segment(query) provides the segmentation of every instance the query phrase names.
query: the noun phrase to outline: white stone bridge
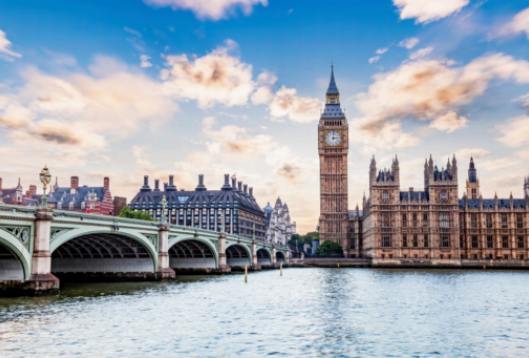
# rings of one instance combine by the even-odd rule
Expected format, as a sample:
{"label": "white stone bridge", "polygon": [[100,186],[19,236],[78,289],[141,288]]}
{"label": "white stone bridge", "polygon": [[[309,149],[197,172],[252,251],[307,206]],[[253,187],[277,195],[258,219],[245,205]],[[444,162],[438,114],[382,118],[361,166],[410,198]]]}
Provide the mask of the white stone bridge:
{"label": "white stone bridge", "polygon": [[288,247],[279,247],[257,240],[201,229],[139,220],[55,210],[0,205],[0,288],[18,287],[30,291],[44,291],[55,290],[60,286],[57,276],[78,275],[113,277],[155,279],[173,278],[175,271],[213,273],[242,269],[246,266],[250,269],[273,267],[289,259]]}

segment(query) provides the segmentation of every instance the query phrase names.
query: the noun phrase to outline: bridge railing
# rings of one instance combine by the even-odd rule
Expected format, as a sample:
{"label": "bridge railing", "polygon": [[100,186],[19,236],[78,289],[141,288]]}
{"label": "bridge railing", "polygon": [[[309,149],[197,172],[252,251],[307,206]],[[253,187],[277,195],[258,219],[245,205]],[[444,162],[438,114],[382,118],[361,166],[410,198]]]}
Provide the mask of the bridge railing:
{"label": "bridge railing", "polygon": [[[131,218],[127,218],[90,213],[85,213],[74,211],[63,210],[57,209],[53,209],[53,216],[58,219],[77,219],[88,222],[93,221],[104,222],[110,225],[128,224],[139,225],[152,229],[159,229],[160,221],[151,221]],[[0,217],[4,212],[7,217],[16,214],[20,214],[28,216],[33,215],[38,208],[18,205],[2,204],[0,206]],[[189,226],[178,225],[174,224],[168,224],[169,230],[179,232],[185,231],[194,234],[207,236],[218,235],[220,232]],[[287,245],[279,245],[270,243],[263,240],[257,240],[260,244],[266,247],[274,247],[277,249],[285,251],[289,249]],[[230,234],[226,234],[226,237],[231,240],[238,241],[251,242],[252,238]]]}

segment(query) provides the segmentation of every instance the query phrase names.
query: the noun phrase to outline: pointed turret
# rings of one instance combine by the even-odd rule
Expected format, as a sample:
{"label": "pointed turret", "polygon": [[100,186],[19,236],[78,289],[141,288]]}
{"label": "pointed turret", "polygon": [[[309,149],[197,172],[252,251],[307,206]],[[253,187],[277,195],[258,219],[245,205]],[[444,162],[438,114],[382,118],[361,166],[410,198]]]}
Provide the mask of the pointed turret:
{"label": "pointed turret", "polygon": [[472,199],[477,199],[480,195],[480,190],[479,181],[477,175],[477,170],[472,156],[470,159],[468,172],[468,176],[466,184],[466,188],[467,196]]}
{"label": "pointed turret", "polygon": [[326,96],[333,95],[339,95],[339,92],[335,81],[334,72],[334,65],[331,65],[331,75],[329,85],[326,94],[328,95]]}

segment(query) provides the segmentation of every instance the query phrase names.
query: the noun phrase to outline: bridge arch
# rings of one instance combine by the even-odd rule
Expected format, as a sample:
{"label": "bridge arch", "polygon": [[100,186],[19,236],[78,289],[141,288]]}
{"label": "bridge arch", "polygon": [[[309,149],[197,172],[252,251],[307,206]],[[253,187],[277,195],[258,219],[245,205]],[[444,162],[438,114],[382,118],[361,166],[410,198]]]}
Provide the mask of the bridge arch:
{"label": "bridge arch", "polygon": [[244,266],[251,266],[252,262],[252,254],[250,248],[243,244],[237,243],[231,243],[226,248],[226,257],[228,266],[235,268],[244,268]]}
{"label": "bridge arch", "polygon": [[61,233],[50,242],[50,251],[52,255],[52,273],[73,273],[136,274],[154,273],[157,269],[158,253],[152,242],[143,235],[134,231],[125,229],[115,230],[111,228],[80,228]]}
{"label": "bridge arch", "polygon": [[258,249],[256,253],[257,255],[257,260],[259,265],[264,266],[268,266],[272,265],[272,255],[271,251],[267,248],[263,247],[263,248]]}
{"label": "bridge arch", "polygon": [[21,281],[29,279],[31,272],[30,266],[31,264],[31,256],[28,251],[20,241],[14,236],[4,230],[0,230],[0,281],[12,280]]}
{"label": "bridge arch", "polygon": [[285,262],[286,260],[285,254],[281,251],[277,251],[276,254],[276,260],[278,263],[281,262]]}
{"label": "bridge arch", "polygon": [[197,236],[192,236],[190,237],[178,237],[169,240],[168,249],[170,267],[174,269],[186,269],[199,270],[218,269],[218,251],[215,245],[208,239]]}

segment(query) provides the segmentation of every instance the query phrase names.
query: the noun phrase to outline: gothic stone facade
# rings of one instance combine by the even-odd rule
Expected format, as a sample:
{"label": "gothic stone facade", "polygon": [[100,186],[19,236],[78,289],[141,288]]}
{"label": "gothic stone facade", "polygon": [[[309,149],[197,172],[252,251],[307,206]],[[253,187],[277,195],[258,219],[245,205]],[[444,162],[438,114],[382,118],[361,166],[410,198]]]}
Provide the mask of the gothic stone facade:
{"label": "gothic stone facade", "polygon": [[266,228],[265,241],[276,244],[286,245],[291,236],[296,233],[296,223],[291,221],[289,209],[286,202],[283,203],[279,197],[278,197],[273,208],[269,202],[264,210],[265,216],[265,224]]}
{"label": "gothic stone facade", "polygon": [[349,213],[348,255],[354,257],[371,257],[374,263],[380,262],[400,264],[407,261],[415,263],[456,263],[459,259],[478,260],[523,260],[529,258],[529,177],[524,180],[524,198],[518,199],[512,197],[485,199],[481,197],[476,167],[472,157],[469,165],[464,198],[458,198],[458,165],[455,157],[448,161],[445,168],[438,168],[431,157],[424,164],[424,191],[417,191],[412,188],[406,191],[400,190],[400,173],[398,159],[394,159],[391,168],[377,171],[376,160],[372,159],[369,171],[369,198],[364,198],[363,210],[357,209]]}
{"label": "gothic stone facade", "polygon": [[320,166],[320,212],[319,225],[320,241],[330,240],[339,243],[345,250],[347,246],[348,195],[347,165],[348,149],[348,124],[340,105],[340,98],[334,77],[334,72],[332,69],[330,82],[326,95],[326,103],[318,125],[318,142]]}

